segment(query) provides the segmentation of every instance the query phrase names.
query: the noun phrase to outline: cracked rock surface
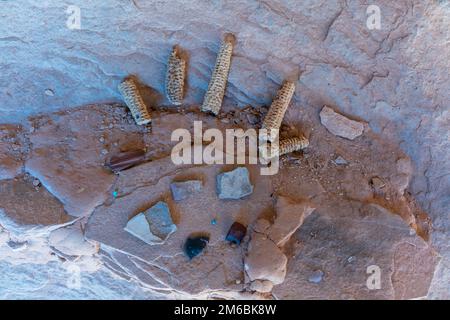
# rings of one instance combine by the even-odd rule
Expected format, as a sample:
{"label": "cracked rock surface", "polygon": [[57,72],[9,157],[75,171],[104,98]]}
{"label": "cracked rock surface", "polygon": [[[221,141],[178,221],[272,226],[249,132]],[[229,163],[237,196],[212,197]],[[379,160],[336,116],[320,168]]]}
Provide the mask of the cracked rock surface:
{"label": "cracked rock surface", "polygon": [[[382,13],[380,30],[367,29],[366,1],[251,1],[231,2],[177,1],[152,3],[112,0],[107,2],[27,1],[0,1],[0,102],[0,215],[0,255],[1,297],[60,297],[62,289],[65,297],[228,297],[245,297],[242,254],[248,242],[234,249],[221,242],[235,218],[249,225],[262,218],[274,223],[277,196],[309,201],[316,210],[284,244],[283,252],[288,258],[285,282],[271,288],[266,282],[252,285],[267,293],[261,297],[290,298],[449,298],[450,252],[450,203],[449,74],[450,5],[448,1],[377,1]],[[309,149],[283,157],[279,175],[268,179],[259,178],[259,168],[248,167],[255,189],[249,197],[224,205],[215,198],[215,175],[235,168],[224,167],[176,167],[167,158],[173,145],[169,135],[175,128],[191,128],[194,120],[204,120],[206,128],[251,127],[259,123],[282,80],[300,74],[294,99],[287,112],[281,134],[288,137],[303,132],[311,140]],[[190,112],[156,112],[151,130],[136,126],[124,107],[113,104],[84,105],[121,99],[116,88],[124,76],[135,73],[146,85],[143,99],[155,110],[168,103],[163,96],[167,57],[175,43],[188,53],[186,104],[198,110],[206,90],[223,33],[232,32],[237,38],[225,98],[224,115],[218,120]],[[159,249],[150,250],[122,231],[128,218],[151,205],[157,198],[166,199],[177,215],[173,220],[179,229]],[[320,112],[326,104],[352,119],[367,123],[364,132],[353,140],[333,136],[320,122]],[[102,166],[110,155],[133,147],[146,149],[147,163],[115,175]],[[200,196],[170,204],[170,182],[174,179],[183,180],[201,179],[205,184]],[[208,232],[211,240],[205,252],[188,263],[179,247],[189,232]],[[60,288],[67,278],[59,275],[74,263],[82,269],[82,281],[91,285],[72,291]],[[366,283],[368,265],[378,265],[382,271],[381,290],[368,290]],[[68,5],[78,5],[81,10],[81,31],[66,28]],[[77,237],[60,235],[47,243],[52,231],[77,224]],[[325,273],[319,283],[307,281],[318,269]],[[82,244],[84,238],[101,248],[96,254]],[[101,225],[117,231],[117,240],[110,234]],[[86,250],[66,248],[72,241]],[[13,190],[22,190],[29,200],[19,196]],[[57,239],[73,239],[62,244]]]}
{"label": "cracked rock surface", "polygon": [[[100,141],[96,122],[85,121],[82,139],[74,145],[80,150],[91,150],[97,157],[80,158],[84,165],[71,166],[73,174],[67,190],[79,184],[89,185],[96,181],[96,174],[112,182],[107,188],[96,190],[104,197],[88,216],[76,220],[50,220],[48,228],[36,233],[17,234],[10,224],[2,224],[2,250],[5,259],[27,263],[37,255],[41,264],[61,261],[70,271],[74,264],[93,277],[107,271],[136,285],[147,293],[147,297],[256,298],[414,298],[427,296],[440,257],[427,242],[432,234],[428,217],[412,196],[405,191],[412,174],[409,158],[394,145],[370,131],[352,141],[337,137],[327,131],[312,114],[303,114],[303,126],[292,112],[283,128],[281,135],[288,135],[299,131],[301,127],[311,128],[310,147],[303,151],[281,157],[279,174],[272,176],[262,176],[258,165],[245,165],[254,191],[243,199],[219,199],[216,189],[217,176],[237,168],[229,165],[175,165],[168,155],[171,147],[162,143],[170,139],[171,130],[178,124],[192,132],[193,120],[203,120],[205,128],[215,126],[223,130],[231,124],[220,120],[229,118],[227,113],[219,120],[191,109],[182,112],[162,111],[155,113],[153,132],[142,132],[133,124],[129,114],[119,105],[92,105],[65,113],[65,122],[77,123],[83,113],[100,114],[106,126],[100,133],[105,138]],[[160,201],[167,203],[176,231],[159,244],[150,245],[123,230],[131,218]],[[154,150],[148,149],[145,163],[115,174],[103,168],[104,155],[98,151],[103,144],[113,152],[122,152],[133,139],[144,148],[146,143],[162,146]],[[6,186],[23,185],[32,192],[46,192],[46,185],[55,185],[52,170],[50,165],[47,173],[43,166],[41,175],[48,177],[45,183],[29,174],[0,182]],[[182,250],[185,239],[194,234],[209,236],[210,241],[201,254],[189,261]],[[183,181],[201,181],[202,187],[194,195],[175,202],[170,185]],[[371,291],[366,288],[366,268],[374,263],[387,273],[382,281],[383,291]],[[232,245],[224,239],[230,227],[236,220],[254,230],[238,245]],[[57,193],[53,197],[56,206],[47,208],[53,215],[65,213],[64,200],[77,201],[79,194],[66,193],[73,198],[65,198]],[[232,126],[247,128],[252,127],[247,112],[232,117],[237,121]],[[14,219],[15,202],[3,202],[3,217]],[[36,129],[27,135],[28,141],[35,141],[41,134],[36,122],[30,121]],[[322,280],[313,282],[308,280],[317,269],[323,272]],[[39,123],[52,123],[55,114],[40,118]],[[405,277],[417,278],[417,286],[410,286]],[[346,159],[346,164],[335,164],[338,155]],[[117,112],[121,119],[110,128],[109,123],[113,123]],[[7,243],[26,243],[20,249]],[[133,131],[129,139],[123,138],[123,132]],[[34,157],[34,144],[26,158]],[[303,291],[314,284],[314,291]],[[66,140],[62,133],[57,139]],[[30,201],[35,206],[40,201]]]}

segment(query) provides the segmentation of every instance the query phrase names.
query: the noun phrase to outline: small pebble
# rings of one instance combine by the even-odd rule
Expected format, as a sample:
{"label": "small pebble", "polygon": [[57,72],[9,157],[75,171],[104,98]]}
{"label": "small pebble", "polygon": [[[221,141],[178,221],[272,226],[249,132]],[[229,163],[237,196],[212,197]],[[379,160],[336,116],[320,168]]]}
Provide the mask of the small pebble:
{"label": "small pebble", "polygon": [[100,137],[99,140],[102,144],[103,143],[105,142],[105,138],[104,137]]}
{"label": "small pebble", "polygon": [[54,91],[50,89],[46,89],[44,92],[47,96],[54,96]]}
{"label": "small pebble", "polygon": [[108,150],[106,149],[102,149],[101,152],[102,155],[104,155],[108,154]]}
{"label": "small pebble", "polygon": [[324,274],[324,272],[320,270],[316,270],[308,279],[308,281],[312,283],[316,283],[316,284],[321,282],[323,278]]}
{"label": "small pebble", "polygon": [[344,157],[339,156],[334,160],[334,162],[335,164],[340,165],[345,165],[349,163],[343,158]]}
{"label": "small pebble", "polygon": [[384,188],[386,185],[384,181],[381,178],[377,177],[373,177],[370,181],[370,183],[374,189],[378,190]]}
{"label": "small pebble", "polygon": [[77,194],[83,193],[85,190],[85,188],[84,187],[81,187],[77,190]]}
{"label": "small pebble", "polygon": [[36,187],[40,186],[41,183],[40,182],[38,179],[34,179],[32,183],[34,187]]}

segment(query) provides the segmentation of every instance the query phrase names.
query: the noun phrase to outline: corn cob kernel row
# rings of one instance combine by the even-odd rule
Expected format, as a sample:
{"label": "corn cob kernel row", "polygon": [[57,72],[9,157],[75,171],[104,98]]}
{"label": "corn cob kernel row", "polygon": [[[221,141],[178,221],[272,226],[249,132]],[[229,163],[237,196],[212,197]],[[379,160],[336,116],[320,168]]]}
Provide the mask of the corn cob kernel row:
{"label": "corn cob kernel row", "polygon": [[292,152],[297,151],[304,149],[309,146],[309,140],[305,137],[302,135],[298,137],[294,137],[281,140],[279,144],[279,153],[278,151],[279,156],[281,156]]}
{"label": "corn cob kernel row", "polygon": [[166,80],[165,84],[166,90],[166,95],[170,102],[175,105],[181,105],[184,95],[184,89],[186,66],[186,61],[178,56],[177,48],[174,47],[168,61],[168,67],[166,75]]}
{"label": "corn cob kernel row", "polygon": [[120,84],[118,88],[126,104],[130,110],[135,121],[139,125],[143,125],[147,124],[151,122],[151,116],[146,106],[140,93],[137,85],[135,81],[131,78],[127,78]]}
{"label": "corn cob kernel row", "polygon": [[[269,130],[267,131],[274,130],[279,130],[284,117],[285,113],[294,94],[295,88],[295,84],[292,82],[286,81],[279,90],[275,98],[272,103],[270,108],[263,122],[262,128]],[[271,135],[268,135],[268,140],[272,141],[276,138]]]}
{"label": "corn cob kernel row", "polygon": [[233,43],[232,39],[225,39],[222,43],[218,54],[215,67],[206,93],[204,99],[201,109],[204,112],[210,112],[216,115],[220,112],[228,78],[231,62],[231,58],[233,49]]}

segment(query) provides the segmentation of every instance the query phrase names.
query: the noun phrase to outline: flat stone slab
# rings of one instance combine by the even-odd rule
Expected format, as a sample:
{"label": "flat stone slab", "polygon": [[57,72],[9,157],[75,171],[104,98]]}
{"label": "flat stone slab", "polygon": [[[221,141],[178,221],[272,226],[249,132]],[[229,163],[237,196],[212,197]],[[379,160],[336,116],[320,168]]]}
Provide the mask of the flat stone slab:
{"label": "flat stone slab", "polygon": [[217,177],[217,191],[219,199],[240,199],[251,194],[253,191],[253,186],[250,181],[248,169],[244,167],[240,167],[231,171],[219,174]]}
{"label": "flat stone slab", "polygon": [[363,133],[364,129],[363,123],[356,121],[350,119],[336,112],[328,106],[324,106],[320,113],[320,118],[321,122],[328,130],[330,132],[335,135],[352,140],[358,137]]}
{"label": "flat stone slab", "polygon": [[175,201],[180,201],[186,199],[190,196],[197,192],[201,191],[202,187],[202,181],[198,180],[192,180],[188,181],[178,182],[174,182],[170,185],[171,193],[172,191],[172,196]]}
{"label": "flat stone slab", "polygon": [[148,244],[162,244],[171,234],[177,230],[177,226],[173,223],[168,205],[164,202],[160,201],[154,205],[154,206],[132,218],[127,224],[124,230],[135,236]]}

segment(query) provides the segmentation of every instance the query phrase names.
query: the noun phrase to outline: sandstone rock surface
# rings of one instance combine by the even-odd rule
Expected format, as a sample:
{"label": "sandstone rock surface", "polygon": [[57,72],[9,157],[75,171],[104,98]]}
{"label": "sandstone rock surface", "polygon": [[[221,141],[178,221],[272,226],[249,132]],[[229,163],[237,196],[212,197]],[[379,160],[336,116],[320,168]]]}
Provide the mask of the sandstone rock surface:
{"label": "sandstone rock surface", "polygon": [[287,258],[273,241],[263,234],[253,233],[251,241],[248,250],[248,254],[245,259],[244,266],[246,272],[251,281],[260,280],[266,280],[271,282],[274,284],[280,284],[284,281],[286,274],[286,267],[288,260]]}
{"label": "sandstone rock surface", "polygon": [[202,182],[198,180],[190,180],[192,181],[175,182],[170,185],[170,187],[174,201],[180,201],[185,199],[192,195],[201,191],[202,187]]}
{"label": "sandstone rock surface", "polygon": [[[247,200],[264,199],[261,205],[251,202],[221,212],[224,204],[206,201],[192,211],[205,211],[194,222],[211,233],[212,247],[231,253],[213,241],[222,238],[233,220],[251,212],[247,224],[262,216],[273,222],[272,194],[309,199],[317,210],[284,246],[294,254],[301,248],[300,258],[288,262],[286,287],[275,287],[271,293],[277,297],[302,297],[303,292],[311,292],[306,298],[386,298],[422,296],[431,282],[428,295],[433,298],[449,297],[448,280],[450,272],[449,161],[449,37],[450,4],[446,1],[377,1],[381,14],[381,29],[367,28],[367,3],[363,1],[281,1],[207,2],[198,0],[165,2],[119,1],[74,3],[26,0],[21,2],[0,1],[0,67],[0,123],[15,123],[6,130],[15,132],[18,121],[23,127],[18,149],[0,137],[0,176],[8,180],[29,170],[51,194],[61,201],[69,214],[84,215],[98,207],[98,215],[108,221],[107,205],[116,213],[115,200],[136,214],[150,204],[140,198],[140,206],[124,204],[137,200],[135,192],[157,184],[164,174],[183,175],[183,170],[163,161],[119,175],[118,200],[111,199],[115,176],[104,176],[100,166],[110,154],[130,146],[148,147],[148,159],[163,159],[171,148],[170,133],[174,128],[190,126],[197,114],[173,115],[154,119],[150,144],[145,133],[120,125],[126,132],[112,140],[100,133],[115,134],[110,122],[94,127],[88,119],[97,108],[104,109],[107,119],[115,112],[102,105],[88,107],[86,126],[72,125],[70,116],[54,115],[50,121],[61,128],[56,130],[42,118],[42,125],[52,138],[48,143],[35,115],[106,101],[119,101],[118,84],[127,74],[136,74],[146,85],[144,99],[152,106],[158,107],[168,103],[163,97],[167,58],[174,44],[180,44],[188,54],[186,103],[197,108],[203,99],[221,38],[225,32],[232,32],[237,38],[223,111],[235,111],[226,117],[208,120],[213,126],[242,124],[241,116],[256,126],[279,86],[286,77],[300,75],[292,104],[286,116],[284,131],[307,131],[311,144],[309,150],[282,158],[280,175],[264,185],[265,192]],[[100,274],[96,277],[83,274],[83,280],[90,284],[91,291],[61,289],[66,280],[65,269],[55,261],[45,267],[36,264],[42,254],[32,254],[34,237],[25,250],[15,253],[6,244],[1,247],[0,290],[6,298],[59,296],[62,291],[68,297],[146,297],[131,283]],[[227,261],[208,249],[204,258],[213,274],[203,278],[183,264],[180,256],[157,258],[171,271],[182,265],[179,277],[188,276],[195,284],[171,282],[148,263],[134,257],[137,252],[112,253],[104,243],[101,258],[114,272],[151,290],[159,289],[157,297],[181,297],[187,292],[214,298],[214,289],[224,289],[223,264],[215,269],[214,261]],[[370,129],[356,140],[337,139],[320,125],[319,114],[323,105],[336,106],[341,113],[367,122]],[[365,285],[367,264],[378,263],[382,271],[382,290],[368,291]],[[81,30],[71,29],[66,26],[68,5],[80,6]],[[232,254],[234,271],[228,274],[230,282],[242,278],[239,254]],[[432,281],[428,281],[435,260],[427,244],[419,241],[428,239],[441,258]],[[378,214],[367,209],[353,210],[347,208],[362,203],[376,205],[389,213]],[[82,148],[90,151],[91,157],[69,174]],[[307,278],[318,268],[325,274],[320,284],[308,283]],[[105,142],[101,147],[70,141],[74,137],[90,139]],[[376,175],[387,184],[383,189],[373,189],[369,182]],[[115,243],[96,230],[95,236],[114,247]],[[333,161],[339,154],[349,163],[337,166]],[[241,108],[250,104],[256,113],[245,114]],[[37,143],[29,154],[27,136]],[[327,258],[339,267],[320,266]],[[52,282],[46,283],[46,271],[55,274]],[[209,221],[218,217],[218,223],[211,231]],[[88,177],[100,178],[97,187]],[[384,232],[388,235],[382,242],[377,236]],[[411,278],[417,279],[417,287],[411,287]],[[121,289],[110,290],[112,281]],[[410,168],[401,160],[410,158]],[[9,242],[8,231],[0,233]],[[56,154],[44,154],[50,147]],[[209,288],[198,294],[198,287]],[[393,234],[395,230],[401,233],[399,239]],[[335,210],[336,203],[346,208]],[[432,222],[432,232],[425,231]],[[209,177],[219,171],[205,173]],[[31,166],[23,168],[24,160]],[[302,270],[294,268],[300,262]]]}
{"label": "sandstone rock surface", "polygon": [[74,218],[66,213],[61,203],[47,190],[43,187],[34,187],[32,183],[33,177],[20,176],[14,179],[0,181],[0,225],[13,234],[20,235],[24,233],[33,232],[33,230],[61,225],[70,221]]}
{"label": "sandstone rock surface", "polygon": [[24,158],[26,152],[27,146],[26,142],[23,137],[22,126],[16,125],[0,125],[0,180],[5,179],[11,179],[22,173]]}
{"label": "sandstone rock surface", "polygon": [[286,197],[278,197],[275,209],[276,213],[276,218],[273,225],[271,225],[267,232],[268,237],[278,246],[281,247],[287,242],[295,231],[302,225],[304,220],[313,212],[315,208],[311,207],[311,205],[304,201],[297,203]]}
{"label": "sandstone rock surface", "polygon": [[[292,256],[287,267],[287,275],[285,281],[273,289],[273,293],[277,298],[284,299],[296,298],[311,299],[337,298],[342,299],[404,299],[426,296],[433,276],[433,271],[439,259],[435,251],[420,238],[410,232],[410,228],[398,217],[387,211],[374,206],[356,202],[345,203],[332,201],[318,210],[307,219],[293,240],[299,242],[299,246],[293,248]],[[381,289],[377,290],[366,285],[370,275],[368,271],[370,266],[378,266],[380,271]],[[317,276],[311,277],[320,269],[324,275],[320,282]],[[336,287],[345,289],[336,295]],[[298,286],[306,289],[301,293],[297,291]],[[412,277],[416,280],[412,282],[407,280]],[[414,275],[421,274],[419,279]]]}
{"label": "sandstone rock surface", "polygon": [[49,245],[57,250],[62,253],[68,256],[89,256],[93,255],[98,252],[99,248],[97,244],[86,241],[84,237],[84,231],[80,222],[77,222],[69,226],[58,229],[50,233],[49,240]]}

